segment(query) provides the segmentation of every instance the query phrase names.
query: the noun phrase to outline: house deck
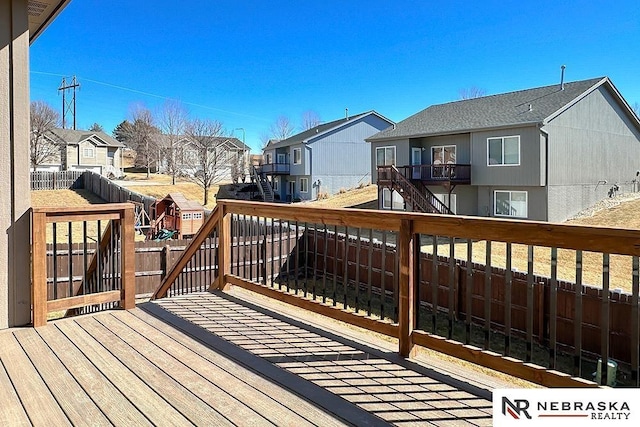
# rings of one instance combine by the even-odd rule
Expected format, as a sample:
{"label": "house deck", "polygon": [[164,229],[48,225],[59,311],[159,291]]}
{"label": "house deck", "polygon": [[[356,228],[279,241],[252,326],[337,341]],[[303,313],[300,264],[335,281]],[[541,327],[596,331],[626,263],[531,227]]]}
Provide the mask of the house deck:
{"label": "house deck", "polygon": [[0,425],[147,425],[320,425],[324,426],[349,424],[362,425],[491,425],[490,392],[441,372],[399,359],[392,353],[336,335],[329,330],[307,324],[226,293],[199,293],[145,304],[131,311],[111,311],[52,322],[43,328],[14,329],[0,333]]}

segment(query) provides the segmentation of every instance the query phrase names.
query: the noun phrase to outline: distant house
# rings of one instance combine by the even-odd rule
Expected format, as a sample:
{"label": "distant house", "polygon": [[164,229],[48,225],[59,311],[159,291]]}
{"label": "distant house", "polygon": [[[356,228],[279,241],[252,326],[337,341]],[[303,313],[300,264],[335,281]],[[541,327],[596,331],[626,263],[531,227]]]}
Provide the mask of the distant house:
{"label": "distant house", "polygon": [[465,100],[432,106],[369,138],[374,179],[379,185],[379,208],[530,219],[557,222],[562,221],[620,190],[637,192],[640,173],[640,121],[608,77],[604,77]]}
{"label": "distant house", "polygon": [[[216,176],[216,181],[232,181],[235,175],[241,182],[247,175],[250,162],[250,148],[237,138],[231,137],[213,137],[207,144],[207,150],[211,166]],[[186,136],[180,136],[174,139],[173,145],[176,168],[179,175],[194,176],[202,167],[201,154],[202,150]],[[159,166],[159,172],[169,172],[168,163],[169,137],[163,134],[155,136],[160,141],[158,145],[166,151]]]}
{"label": "distant house", "polygon": [[36,168],[38,170],[89,170],[107,177],[122,177],[122,166],[121,162],[124,145],[105,133],[101,132],[56,128],[43,137],[51,144],[59,147],[59,154],[51,158]]}
{"label": "distant house", "polygon": [[335,194],[341,190],[355,187],[361,184],[367,184],[371,181],[370,148],[364,139],[393,125],[393,122],[374,111],[364,113],[322,124],[280,141],[270,141],[263,151],[263,164],[257,171],[266,178],[278,200],[312,200],[317,198],[320,193]]}

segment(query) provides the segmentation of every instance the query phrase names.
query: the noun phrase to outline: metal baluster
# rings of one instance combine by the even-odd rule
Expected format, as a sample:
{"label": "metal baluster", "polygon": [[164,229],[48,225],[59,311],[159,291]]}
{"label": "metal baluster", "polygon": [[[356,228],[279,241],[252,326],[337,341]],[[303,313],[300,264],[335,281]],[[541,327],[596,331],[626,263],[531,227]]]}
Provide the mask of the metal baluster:
{"label": "metal baluster", "polygon": [[505,323],[504,350],[504,356],[510,356],[510,343],[512,323],[512,283],[513,285],[512,276],[512,243],[506,243],[506,258],[505,281],[505,305],[504,309]]}
{"label": "metal baluster", "polygon": [[368,258],[367,281],[367,315],[371,317],[372,311],[372,262],[374,249],[373,240],[373,229],[369,229],[369,243]]}
{"label": "metal baluster", "polygon": [[312,292],[313,300],[315,301],[317,296],[317,292],[318,270],[318,224],[314,224],[314,245],[313,268],[313,273],[312,277],[313,279]]}
{"label": "metal baluster", "polygon": [[[534,247],[529,244],[527,259],[528,266],[527,273],[527,301],[526,324],[526,350],[525,361],[530,363],[532,359],[533,341],[534,315]],[[537,309],[542,311],[542,306]]]}
{"label": "metal baluster", "polygon": [[574,331],[574,376],[579,377],[581,376],[581,361],[582,339],[583,307],[582,302],[582,275],[583,271],[582,258],[582,251],[578,250],[576,252],[576,278],[574,292],[575,298]]}
{"label": "metal baluster", "polygon": [[299,224],[297,220],[295,223],[295,259],[294,274],[295,294],[298,295],[299,287],[299,263],[300,245],[300,241]]}
{"label": "metal baluster", "polygon": [[550,305],[550,335],[549,358],[549,368],[555,369],[557,358],[556,350],[557,338],[557,290],[558,286],[557,281],[557,248],[551,248],[551,272]]}
{"label": "metal baluster", "polygon": [[359,312],[360,298],[359,299],[360,291],[360,267],[361,245],[361,228],[357,227],[356,236],[357,241],[356,246],[356,260],[355,283],[356,281],[355,288],[355,312],[357,313]]}
{"label": "metal baluster", "polygon": [[343,265],[343,308],[346,309],[347,307],[348,283],[348,278],[349,256],[349,229],[348,225],[345,229]]}
{"label": "metal baluster", "polygon": [[303,269],[304,273],[303,277],[304,285],[304,292],[303,294],[306,299],[308,292],[308,280],[309,246],[308,242],[309,236],[309,231],[308,224],[306,221],[304,224],[303,240],[304,246],[303,245],[304,254],[304,258],[303,260],[304,264]]}
{"label": "metal baluster", "polygon": [[72,257],[73,249],[72,226],[72,222],[68,222],[68,264],[67,269],[68,267],[69,287],[69,297],[75,296],[73,284],[73,262]]}
{"label": "metal baluster", "polygon": [[485,279],[484,290],[484,350],[490,350],[491,322],[492,283],[491,254],[491,249],[492,241],[486,241]]}
{"label": "metal baluster", "polygon": [[323,281],[322,290],[322,302],[326,304],[327,288],[327,268],[328,246],[328,237],[327,226],[328,225],[324,224],[324,228],[323,253],[323,274],[322,283]]}
{"label": "metal baluster", "polygon": [[381,289],[380,287],[381,311],[380,318],[384,319],[385,306],[386,294],[386,286],[385,282],[386,276],[386,259],[387,237],[386,230],[383,230],[382,233],[381,262]]}
{"label": "metal baluster", "polygon": [[631,326],[631,374],[632,384],[636,387],[640,387],[640,381],[638,373],[639,369],[639,349],[640,345],[639,341],[640,335],[639,301],[640,285],[640,264],[638,256],[632,256],[632,275]]}
{"label": "metal baluster", "polygon": [[448,295],[448,329],[447,333],[448,339],[452,339],[453,335],[454,313],[455,309],[454,302],[455,304],[454,294],[456,287],[456,283],[454,282],[455,270],[455,240],[453,237],[449,237],[449,267],[448,272],[449,272]]}
{"label": "metal baluster", "polygon": [[603,253],[602,285],[601,329],[601,372],[600,385],[607,385],[609,381],[608,376],[608,367],[610,339],[610,294],[609,290],[610,286],[610,257],[608,253]]}
{"label": "metal baluster", "polygon": [[472,298],[474,286],[473,285],[473,242],[471,239],[467,239],[467,251],[466,274],[466,280],[465,317],[465,344],[471,344],[472,312],[473,309],[472,304]]}
{"label": "metal baluster", "polygon": [[415,241],[414,256],[414,281],[415,285],[414,294],[415,301],[414,308],[414,313],[416,329],[420,329],[420,324],[421,318],[420,313],[422,297],[421,293],[422,271],[421,234],[415,234],[414,237]]}
{"label": "metal baluster", "polygon": [[336,296],[337,288],[338,254],[338,231],[337,226],[334,226],[334,258],[333,278],[332,301],[332,305],[335,307],[337,304]]}
{"label": "metal baluster", "polygon": [[432,264],[431,287],[432,316],[432,333],[437,334],[438,295],[439,288],[438,253],[438,238],[435,234],[432,237]]}
{"label": "metal baluster", "polygon": [[54,300],[58,299],[58,285],[57,250],[58,245],[57,244],[57,223],[53,222],[52,224],[53,244],[53,248],[52,246],[53,252],[53,298]]}

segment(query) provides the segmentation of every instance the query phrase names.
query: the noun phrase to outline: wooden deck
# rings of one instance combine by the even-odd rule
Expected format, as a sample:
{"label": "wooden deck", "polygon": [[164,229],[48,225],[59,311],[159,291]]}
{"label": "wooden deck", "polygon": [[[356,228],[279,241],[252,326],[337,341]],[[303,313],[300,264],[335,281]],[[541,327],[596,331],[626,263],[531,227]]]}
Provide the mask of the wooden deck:
{"label": "wooden deck", "polygon": [[490,392],[438,372],[404,361],[382,351],[292,319],[223,293],[203,293],[160,300],[129,311],[113,311],[52,322],[46,327],[0,331],[0,425],[288,425],[292,426],[379,425],[491,425]]}

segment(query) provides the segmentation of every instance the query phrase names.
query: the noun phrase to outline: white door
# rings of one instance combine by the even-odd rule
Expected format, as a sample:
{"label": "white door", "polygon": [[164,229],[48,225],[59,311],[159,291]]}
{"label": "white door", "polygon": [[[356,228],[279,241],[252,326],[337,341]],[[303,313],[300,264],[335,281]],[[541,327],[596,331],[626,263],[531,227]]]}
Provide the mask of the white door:
{"label": "white door", "polygon": [[[411,164],[413,166],[418,166],[422,164],[422,149],[418,147],[412,147]],[[412,167],[412,179],[420,179],[421,175],[421,167]]]}

